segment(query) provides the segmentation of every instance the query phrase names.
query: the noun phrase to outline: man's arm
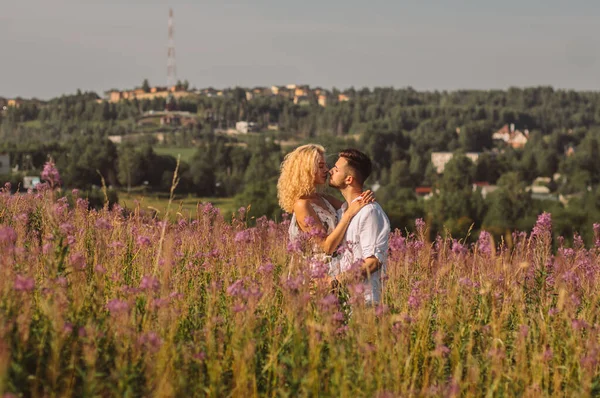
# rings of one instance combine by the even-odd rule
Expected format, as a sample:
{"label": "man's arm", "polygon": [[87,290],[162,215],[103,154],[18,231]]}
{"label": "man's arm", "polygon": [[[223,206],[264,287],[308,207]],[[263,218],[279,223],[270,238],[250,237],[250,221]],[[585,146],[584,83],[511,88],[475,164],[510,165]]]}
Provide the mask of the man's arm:
{"label": "man's arm", "polygon": [[380,260],[374,255],[365,259],[361,268],[361,272],[362,276],[367,278],[373,273],[377,271],[381,268],[382,264]]}
{"label": "man's arm", "polygon": [[380,268],[381,264],[384,260],[388,244],[387,239],[387,234],[384,234],[384,230],[389,230],[389,226],[384,218],[379,213],[376,205],[369,205],[360,220],[359,227],[359,237],[362,250],[362,258],[366,261],[363,265],[363,270],[373,268],[373,272]]}
{"label": "man's arm", "polygon": [[[375,205],[371,205],[364,208],[359,215],[359,237],[362,253],[356,253],[363,257],[363,263],[361,267],[361,273],[363,277],[367,277],[381,268],[385,257],[385,252],[387,249],[387,235],[383,233],[385,229],[389,230],[389,226],[383,218],[379,215]],[[341,274],[339,279],[345,279],[350,275],[345,275]]]}

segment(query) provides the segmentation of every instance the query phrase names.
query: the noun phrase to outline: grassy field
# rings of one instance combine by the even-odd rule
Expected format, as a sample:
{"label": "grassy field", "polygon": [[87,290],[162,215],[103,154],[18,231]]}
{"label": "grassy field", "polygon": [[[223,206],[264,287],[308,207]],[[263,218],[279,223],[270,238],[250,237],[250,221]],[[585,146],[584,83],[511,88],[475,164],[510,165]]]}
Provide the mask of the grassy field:
{"label": "grassy field", "polygon": [[[264,219],[249,227],[242,212],[227,220],[208,203],[201,206],[196,217],[163,224],[161,217],[150,219],[137,212],[125,213],[119,208],[90,210],[82,198],[72,208],[52,190],[18,196],[0,188],[0,397],[197,397],[516,397],[584,397],[600,395],[600,224],[594,224],[596,245],[588,249],[577,238],[573,247],[564,247],[561,238],[553,252],[551,215],[541,214],[531,234],[514,233],[514,248],[496,244],[486,232],[470,246],[449,237],[428,241],[427,224],[417,219],[415,232],[403,235],[399,230],[391,234],[382,303],[376,306],[366,305],[364,295],[368,288],[359,267],[349,269],[334,292],[327,278],[328,265],[311,255],[310,241],[288,243],[288,220],[280,223]],[[139,198],[158,207],[163,201]],[[200,199],[182,200],[182,207]]]}
{"label": "grassy field", "polygon": [[[176,196],[172,203],[171,212],[173,218],[179,213],[187,218],[195,216],[198,203],[211,203],[216,207],[220,209],[223,214],[227,214],[236,210],[233,202],[234,198],[202,198],[190,196]],[[160,218],[165,213],[169,200],[167,196],[163,194],[149,193],[150,194],[119,192],[119,202],[122,207],[131,209],[136,207],[138,201],[141,209],[157,211]]]}
{"label": "grassy field", "polygon": [[189,163],[197,149],[198,148],[192,147],[164,147],[156,146],[152,148],[157,154],[162,155],[169,155],[177,158],[178,154],[182,155],[181,156],[181,161]]}

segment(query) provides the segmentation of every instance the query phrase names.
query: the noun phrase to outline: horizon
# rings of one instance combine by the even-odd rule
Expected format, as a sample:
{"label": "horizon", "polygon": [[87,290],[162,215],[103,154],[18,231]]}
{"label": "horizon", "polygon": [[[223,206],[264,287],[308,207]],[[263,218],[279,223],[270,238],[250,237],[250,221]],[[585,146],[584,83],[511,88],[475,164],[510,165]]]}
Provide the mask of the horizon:
{"label": "horizon", "polygon": [[[600,89],[589,90],[565,88],[559,88],[547,85],[527,86],[512,86],[498,89],[494,88],[487,89],[483,88],[463,88],[447,90],[434,89],[428,90],[420,90],[414,87],[409,86],[401,87],[387,86],[359,87],[353,86],[341,88],[339,87],[330,87],[314,86],[309,84],[297,83],[300,86],[307,85],[312,89],[319,88],[330,91],[336,89],[342,93],[352,89],[359,91],[366,88],[373,92],[376,89],[384,89],[403,90],[412,89],[417,92],[422,93],[454,93],[462,91],[488,92],[497,91],[505,92],[511,89],[516,89],[523,90],[541,88],[550,88],[555,92],[568,92],[573,91],[579,93],[600,93]],[[31,97],[20,96],[20,95],[10,97],[0,94],[0,98],[7,99],[16,99],[29,100],[48,101],[65,96],[72,96],[77,95],[78,90],[83,94],[88,93],[92,93],[97,94],[100,98],[104,98],[104,94],[115,89],[123,92],[140,88],[140,85],[126,88],[115,88],[99,91],[87,90],[76,89],[75,92],[66,92],[49,98]],[[258,85],[246,86],[214,87],[213,86],[203,87],[194,87],[191,82],[189,91],[198,90],[202,90],[210,88],[217,90],[229,90],[237,88],[247,89],[260,88],[267,88],[273,86],[283,87],[286,84],[279,84],[264,86],[256,86]]]}
{"label": "horizon", "polygon": [[0,20],[0,50],[3,55],[3,71],[0,75],[0,95],[7,98],[15,97],[49,99],[80,90],[101,93],[112,88],[126,89],[138,86],[146,77],[153,86],[165,86],[167,71],[167,23],[169,7],[174,11],[175,46],[178,80],[187,79],[192,87],[253,87],[297,82],[327,88],[411,87],[422,92],[472,90],[506,90],[512,87],[520,88],[549,86],[556,90],[599,91],[600,83],[596,72],[600,64],[600,4],[591,0],[575,0],[569,4],[554,0],[539,0],[471,3],[465,0],[457,0],[451,5],[439,0],[424,4],[410,1],[405,4],[376,1],[368,5],[355,1],[332,0],[326,3],[309,0],[301,4],[287,4],[266,0],[254,4],[244,1],[225,5],[211,0],[201,5],[179,0],[166,4],[157,1],[96,4],[90,1],[76,2],[65,0],[49,4],[40,0],[26,0],[5,5]]}

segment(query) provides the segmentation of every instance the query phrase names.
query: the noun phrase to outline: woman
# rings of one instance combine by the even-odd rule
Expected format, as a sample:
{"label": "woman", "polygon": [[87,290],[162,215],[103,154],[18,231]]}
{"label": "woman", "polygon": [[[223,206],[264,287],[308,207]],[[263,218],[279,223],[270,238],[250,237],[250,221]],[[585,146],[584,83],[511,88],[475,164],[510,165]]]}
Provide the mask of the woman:
{"label": "woman", "polygon": [[287,212],[293,214],[289,229],[290,239],[295,240],[299,238],[302,232],[309,234],[313,240],[312,254],[323,254],[322,258],[327,258],[335,251],[342,241],[351,219],[363,207],[373,201],[372,191],[365,191],[363,198],[352,203],[338,221],[337,211],[343,202],[331,196],[319,193],[316,188],[325,184],[329,171],[324,158],[325,150],[321,145],[309,144],[297,148],[286,156],[281,166],[281,172],[278,184],[278,197],[280,206]]}

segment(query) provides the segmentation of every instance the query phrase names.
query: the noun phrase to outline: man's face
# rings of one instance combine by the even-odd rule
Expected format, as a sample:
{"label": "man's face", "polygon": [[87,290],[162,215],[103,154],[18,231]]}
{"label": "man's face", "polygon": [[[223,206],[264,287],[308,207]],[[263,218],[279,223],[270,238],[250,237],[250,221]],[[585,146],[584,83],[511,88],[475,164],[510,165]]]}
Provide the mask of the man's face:
{"label": "man's face", "polygon": [[347,181],[348,173],[348,163],[346,159],[340,156],[335,164],[329,171],[330,177],[329,182],[329,186],[339,189],[344,189],[348,185]]}

